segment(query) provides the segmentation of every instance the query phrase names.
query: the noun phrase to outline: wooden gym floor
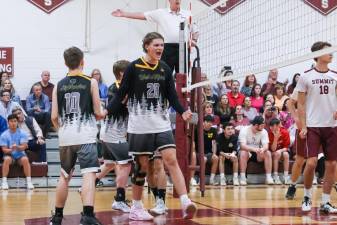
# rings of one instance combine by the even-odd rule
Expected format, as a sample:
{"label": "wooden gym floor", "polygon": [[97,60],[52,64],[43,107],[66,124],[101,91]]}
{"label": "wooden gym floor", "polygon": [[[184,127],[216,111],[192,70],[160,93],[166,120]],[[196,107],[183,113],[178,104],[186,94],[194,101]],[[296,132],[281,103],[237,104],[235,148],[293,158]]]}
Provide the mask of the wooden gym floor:
{"label": "wooden gym floor", "polygon": [[[180,203],[179,199],[172,198],[172,188],[168,189],[167,205],[169,208],[168,214],[156,217],[153,222],[128,221],[128,215],[111,210],[111,205],[115,189],[113,188],[101,188],[97,190],[95,207],[96,215],[103,224],[134,224],[132,225],[169,224],[189,225],[196,224],[238,224],[242,225],[255,224],[337,224],[337,215],[323,215],[318,212],[318,208],[320,201],[321,187],[314,187],[313,208],[311,213],[303,215],[300,209],[303,191],[301,185],[297,191],[297,197],[293,200],[286,200],[284,197],[287,187],[285,186],[270,186],[260,185],[258,186],[236,187],[230,186],[226,187],[212,186],[208,186],[204,198],[200,197],[200,193],[196,188],[192,188],[190,195],[198,207],[198,212],[196,216],[193,220],[185,220],[181,219]],[[27,191],[23,189],[11,189],[8,191],[0,191],[0,225],[49,225],[48,218],[54,205],[55,189],[37,189],[33,191]],[[80,197],[76,189],[71,189],[69,195],[65,209],[65,218],[62,225],[74,225],[79,224],[80,217],[79,214],[82,209]],[[144,203],[147,208],[152,207],[154,202],[152,196],[144,193]],[[335,189],[332,192],[332,202],[337,204]],[[126,197],[130,198],[131,194],[129,190]]]}

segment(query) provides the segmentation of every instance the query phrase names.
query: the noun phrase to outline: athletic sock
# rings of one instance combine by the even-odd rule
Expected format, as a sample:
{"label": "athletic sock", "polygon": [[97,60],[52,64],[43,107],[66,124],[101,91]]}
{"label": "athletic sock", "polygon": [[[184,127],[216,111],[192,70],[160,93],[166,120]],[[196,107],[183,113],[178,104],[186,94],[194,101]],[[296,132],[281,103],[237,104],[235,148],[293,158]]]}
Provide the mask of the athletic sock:
{"label": "athletic sock", "polygon": [[330,202],[330,194],[328,194],[322,193],[322,204],[325,204]]}
{"label": "athletic sock", "polygon": [[117,188],[115,199],[117,202],[125,201],[125,189],[123,188]]}
{"label": "athletic sock", "polygon": [[158,188],[156,187],[152,187],[154,188],[150,188],[152,192],[155,199],[157,199],[158,195]]}
{"label": "athletic sock", "polygon": [[311,198],[312,198],[312,188],[308,189],[304,188],[304,196]]}
{"label": "athletic sock", "polygon": [[63,208],[64,210],[63,206],[62,208],[55,207],[55,214],[56,216],[63,217]]}
{"label": "athletic sock", "polygon": [[158,195],[158,198],[163,200],[165,204],[166,193],[166,189],[158,189],[158,193],[157,191]]}
{"label": "athletic sock", "polygon": [[93,217],[94,215],[94,207],[92,206],[83,206],[83,214],[86,216]]}

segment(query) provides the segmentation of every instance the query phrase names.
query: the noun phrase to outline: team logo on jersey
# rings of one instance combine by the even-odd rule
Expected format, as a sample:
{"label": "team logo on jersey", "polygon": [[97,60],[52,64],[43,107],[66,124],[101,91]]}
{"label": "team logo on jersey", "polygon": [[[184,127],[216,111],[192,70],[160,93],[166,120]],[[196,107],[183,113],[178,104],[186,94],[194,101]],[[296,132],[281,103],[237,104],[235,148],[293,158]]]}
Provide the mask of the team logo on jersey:
{"label": "team logo on jersey", "polygon": [[231,143],[229,143],[228,147],[232,148],[234,145]]}
{"label": "team logo on jersey", "polygon": [[74,85],[75,83],[76,85],[77,80],[75,79],[71,79],[70,82],[70,84]]}

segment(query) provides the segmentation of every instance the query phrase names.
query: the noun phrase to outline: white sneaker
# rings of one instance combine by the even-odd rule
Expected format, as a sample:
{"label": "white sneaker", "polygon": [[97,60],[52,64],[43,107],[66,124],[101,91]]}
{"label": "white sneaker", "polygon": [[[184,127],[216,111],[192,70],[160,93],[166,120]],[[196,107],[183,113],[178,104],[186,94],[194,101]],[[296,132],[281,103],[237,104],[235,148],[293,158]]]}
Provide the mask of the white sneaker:
{"label": "white sneaker", "polygon": [[245,186],[247,185],[247,181],[246,177],[240,177],[240,185]]}
{"label": "white sneaker", "polygon": [[137,208],[133,206],[132,206],[130,210],[129,217],[130,220],[142,221],[153,220],[153,216],[149,214],[147,210],[146,210],[142,207]]}
{"label": "white sneaker", "polygon": [[33,186],[32,182],[27,182],[27,189],[31,190],[34,189],[34,184]]}
{"label": "white sneaker", "polygon": [[285,176],[284,179],[284,184],[288,185],[291,184],[291,180],[289,175],[287,176]]}
{"label": "white sneaker", "polygon": [[166,183],[167,187],[173,187],[173,184],[169,181],[171,180],[167,179],[167,185]]}
{"label": "white sneaker", "polygon": [[195,179],[196,178],[191,178],[190,183],[191,186],[197,186],[198,185]]}
{"label": "white sneaker", "polygon": [[209,183],[209,185],[214,185],[214,178],[210,178]]}
{"label": "white sneaker", "polygon": [[319,211],[322,213],[331,214],[336,214],[337,212],[337,208],[336,208],[333,206],[328,202],[329,203],[321,204]]}
{"label": "white sneaker", "polygon": [[233,185],[235,186],[239,186],[240,184],[239,185],[239,181],[238,177],[233,177]]}
{"label": "white sneaker", "polygon": [[8,183],[6,182],[2,182],[2,190],[8,190],[9,188]]}
{"label": "white sneaker", "polygon": [[189,199],[185,204],[184,203],[182,207],[183,213],[183,218],[186,219],[192,219],[194,216],[197,210],[196,205]]}
{"label": "white sneaker", "polygon": [[112,204],[112,209],[121,211],[125,213],[129,213],[130,212],[130,208],[128,204],[127,206],[127,203],[123,201],[114,201]]}
{"label": "white sneaker", "polygon": [[222,186],[226,186],[226,179],[227,178],[223,177],[221,178],[220,179],[220,185]]}
{"label": "white sneaker", "polygon": [[304,196],[304,198],[302,202],[302,210],[303,212],[307,212],[311,211],[311,207],[312,203],[310,198],[306,196]]}
{"label": "white sneaker", "polygon": [[157,215],[165,214],[166,212],[166,207],[164,202],[163,199],[157,198],[156,202],[156,206],[154,208],[150,209],[150,212]]}
{"label": "white sneaker", "polygon": [[[283,184],[282,183],[278,175],[274,175],[274,183],[277,185]],[[266,182],[269,184],[268,181]],[[266,179],[268,180],[268,178]]]}
{"label": "white sneaker", "polygon": [[314,175],[313,181],[313,185],[317,185],[318,184],[317,179],[316,175],[315,177]]}
{"label": "white sneaker", "polygon": [[272,177],[266,177],[266,184],[271,185],[275,184],[274,183],[274,181]]}

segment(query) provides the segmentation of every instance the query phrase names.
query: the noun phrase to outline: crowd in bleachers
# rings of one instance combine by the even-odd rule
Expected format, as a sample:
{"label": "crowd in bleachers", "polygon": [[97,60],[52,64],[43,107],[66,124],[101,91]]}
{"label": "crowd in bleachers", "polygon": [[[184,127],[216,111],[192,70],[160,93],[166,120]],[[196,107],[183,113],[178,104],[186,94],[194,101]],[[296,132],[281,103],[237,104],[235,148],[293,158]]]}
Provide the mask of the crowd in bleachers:
{"label": "crowd in bleachers", "polygon": [[[230,163],[233,167],[233,176],[232,183],[235,185],[247,185],[246,173],[247,163],[251,161],[264,164],[266,179],[266,184],[290,184],[289,169],[289,161],[296,157],[296,153],[294,144],[296,127],[294,119],[289,111],[287,103],[290,96],[293,92],[300,75],[299,73],[294,74],[291,84],[287,80],[283,82],[278,80],[278,70],[274,69],[269,72],[267,81],[263,84],[259,83],[253,74],[247,76],[242,84],[237,80],[231,80],[203,87],[203,104],[204,122],[203,126],[204,130],[204,146],[205,160],[210,166],[211,170],[209,184],[227,185],[224,168],[224,164]],[[195,166],[198,153],[198,141],[196,133],[195,135],[194,146],[195,146],[191,161],[193,166]],[[197,184],[194,171],[191,172],[191,185]],[[279,176],[279,164],[283,163],[283,176]],[[232,71],[228,70],[224,73],[225,76],[232,75]],[[215,179],[217,173],[221,174],[219,179]],[[203,80],[207,80],[207,76],[203,74]]]}

